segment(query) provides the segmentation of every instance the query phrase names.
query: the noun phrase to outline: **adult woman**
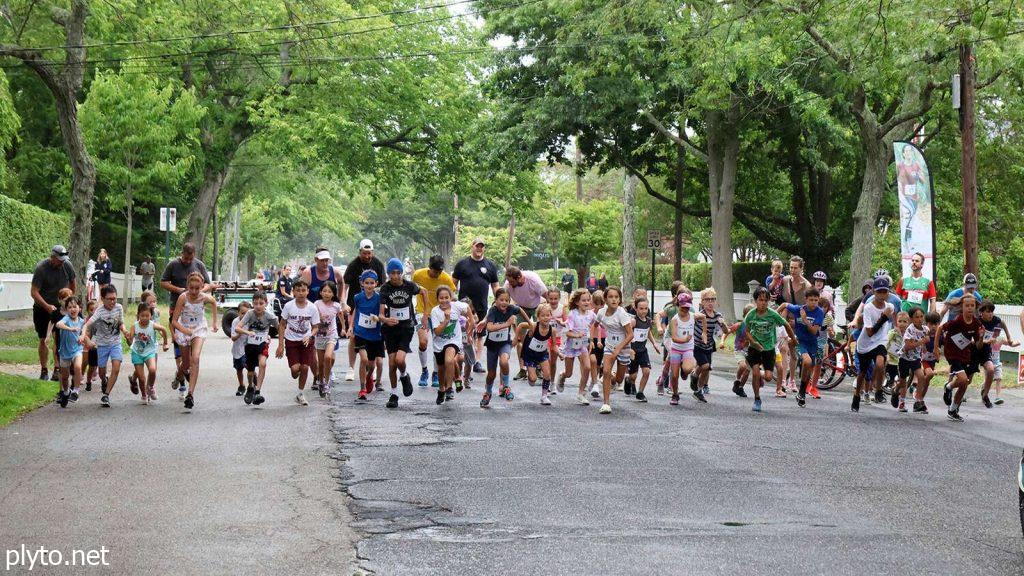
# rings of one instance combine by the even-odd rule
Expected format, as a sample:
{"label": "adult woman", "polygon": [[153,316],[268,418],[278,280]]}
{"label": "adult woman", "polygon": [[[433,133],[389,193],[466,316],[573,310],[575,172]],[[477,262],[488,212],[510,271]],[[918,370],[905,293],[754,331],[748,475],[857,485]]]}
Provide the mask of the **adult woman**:
{"label": "adult woman", "polygon": [[281,271],[276,283],[275,288],[276,298],[274,304],[275,315],[279,315],[282,308],[285,304],[293,299],[292,290],[291,265],[285,265]]}
{"label": "adult woman", "polygon": [[98,293],[102,291],[104,287],[111,283],[111,276],[112,264],[109,258],[106,250],[101,248],[97,257],[94,275],[96,284],[98,285]]}

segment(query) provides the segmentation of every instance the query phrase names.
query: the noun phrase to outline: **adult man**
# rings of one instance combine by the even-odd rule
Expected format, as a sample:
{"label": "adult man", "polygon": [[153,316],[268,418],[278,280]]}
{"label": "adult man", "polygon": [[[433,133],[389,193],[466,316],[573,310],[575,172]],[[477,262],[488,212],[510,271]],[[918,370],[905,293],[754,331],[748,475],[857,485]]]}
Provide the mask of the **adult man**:
{"label": "adult man", "polygon": [[140,265],[138,270],[141,276],[141,284],[142,290],[153,290],[154,286],[155,267],[151,257],[147,256]]}
{"label": "adult man", "polygon": [[[336,283],[338,290],[338,296],[343,308],[340,316],[346,314],[347,292],[347,285],[344,280],[342,268],[331,265],[331,255],[329,250],[322,246],[317,246],[314,251],[315,266],[306,268],[300,273],[300,277],[308,286],[308,301],[314,304],[320,297],[320,288],[328,281]],[[314,374],[318,373],[318,366],[315,354],[311,366]],[[314,380],[315,385],[319,384]]]}
{"label": "adult man", "polygon": [[[536,310],[543,301],[547,291],[547,287],[538,275],[531,271],[523,271],[515,266],[509,266],[505,272],[505,280],[504,288],[508,291],[513,302],[532,318],[535,318]],[[522,365],[521,355],[522,351],[521,340],[517,344],[517,352],[520,358],[520,369],[514,380],[521,380],[527,377],[525,369]]]}
{"label": "adult man", "polygon": [[903,278],[897,283],[894,291],[902,300],[902,311],[910,311],[916,308],[922,308],[926,313],[935,311],[936,299],[936,290],[933,282],[922,275],[922,271],[925,259],[924,255],[919,252],[912,255],[911,260],[911,275]]}
{"label": "adult man", "polygon": [[978,290],[978,280],[975,274],[971,273],[967,273],[963,279],[963,286],[949,292],[944,303],[944,308],[949,314],[947,321],[953,321],[960,315],[962,308],[962,301],[964,297],[972,295],[979,303],[983,301],[983,296]]}
{"label": "adult man", "polygon": [[186,291],[188,275],[196,271],[202,275],[205,283],[202,292],[211,292],[213,288],[208,271],[204,263],[195,256],[195,245],[189,241],[182,245],[181,255],[177,258],[170,260],[166,266],[161,278],[160,286],[169,293],[169,301],[170,311],[174,309],[178,296]]}
{"label": "adult man", "polygon": [[573,291],[574,277],[572,271],[567,269],[563,275],[561,279],[562,291],[569,294]]}
{"label": "adult man", "polygon": [[[355,296],[360,290],[359,279],[364,270],[373,270],[379,279],[386,279],[384,265],[374,254],[374,245],[370,239],[362,239],[359,244],[359,253],[346,267],[343,278],[346,285],[353,288],[349,290],[345,302],[349,310],[354,314]],[[349,339],[348,348],[349,370],[345,377],[346,381],[354,381],[356,352],[355,345],[355,339]],[[378,378],[377,385],[380,389],[383,378]],[[353,319],[349,317],[349,323]]]}
{"label": "adult man", "polygon": [[[459,299],[470,298],[476,317],[482,319],[488,312],[488,296],[498,289],[498,277],[497,268],[493,261],[483,256],[487,245],[483,238],[478,237],[473,240],[471,255],[460,260],[453,269],[452,276],[457,285]],[[474,345],[478,353],[484,333],[477,334],[474,330]],[[472,370],[477,373],[486,372],[478,360]],[[479,353],[475,357],[481,357]]]}
{"label": "adult man", "polygon": [[[418,385],[422,387],[427,385],[428,373],[430,361],[433,355],[428,353],[428,335],[431,331],[429,325],[429,319],[431,311],[437,304],[437,297],[436,292],[439,286],[447,286],[453,292],[456,288],[452,277],[444,271],[444,260],[442,256],[436,254],[430,257],[427,268],[419,269],[412,274],[412,281],[420,287],[420,292],[417,297],[418,311],[420,316],[419,327],[419,358],[422,368],[421,376]],[[436,366],[430,377],[432,387],[440,387]]]}
{"label": "adult man", "polygon": [[[51,326],[62,319],[61,304],[58,300],[58,294],[61,289],[67,288],[76,291],[76,273],[68,258],[68,253],[63,245],[54,245],[49,257],[38,262],[33,273],[30,292],[33,303],[33,323],[39,340],[38,347],[38,355],[41,367],[40,380],[47,380],[48,355],[47,338],[51,331]],[[54,373],[58,375],[58,369],[55,365]]]}
{"label": "adult man", "polygon": [[[802,306],[806,303],[805,293],[813,288],[813,284],[804,276],[805,262],[803,258],[794,254],[789,261],[790,274],[782,278],[781,296],[784,303]],[[793,377],[797,372],[797,356],[794,352],[789,354],[790,366],[788,373]],[[786,316],[792,326],[795,326],[795,318],[788,314]],[[785,381],[780,383],[785,386]]]}

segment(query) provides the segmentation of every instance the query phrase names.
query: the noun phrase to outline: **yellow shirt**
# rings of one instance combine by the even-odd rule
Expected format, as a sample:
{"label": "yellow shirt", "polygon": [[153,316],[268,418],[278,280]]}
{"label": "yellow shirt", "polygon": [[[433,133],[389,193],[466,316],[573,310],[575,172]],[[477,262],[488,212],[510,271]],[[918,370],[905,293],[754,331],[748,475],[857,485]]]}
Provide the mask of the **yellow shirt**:
{"label": "yellow shirt", "polygon": [[421,296],[426,298],[427,308],[423,310],[421,297],[417,297],[417,311],[428,314],[437,304],[436,289],[441,286],[448,286],[452,291],[454,299],[455,289],[454,279],[447,272],[441,271],[437,278],[432,278],[428,272],[429,268],[424,268],[415,271],[412,276],[412,281],[418,285],[422,289]]}

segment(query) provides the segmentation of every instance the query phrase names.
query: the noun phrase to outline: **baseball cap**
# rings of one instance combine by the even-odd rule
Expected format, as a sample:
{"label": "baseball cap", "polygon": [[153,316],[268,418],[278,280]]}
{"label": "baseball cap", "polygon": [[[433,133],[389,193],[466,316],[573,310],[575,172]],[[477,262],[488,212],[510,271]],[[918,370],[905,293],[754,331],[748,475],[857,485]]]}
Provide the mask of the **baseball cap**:
{"label": "baseball cap", "polygon": [[692,308],[692,297],[690,293],[686,292],[681,292],[677,297],[678,306],[685,308]]}
{"label": "baseball cap", "polygon": [[68,252],[66,248],[62,245],[58,244],[59,245],[54,245],[51,251],[51,255],[57,256],[64,262],[68,261]]}
{"label": "baseball cap", "polygon": [[315,259],[318,260],[330,259],[331,255],[328,250],[321,250],[316,252],[314,256]]}
{"label": "baseball cap", "polygon": [[373,250],[374,246],[371,240],[367,239],[362,239],[359,244],[359,250]]}
{"label": "baseball cap", "polygon": [[472,246],[481,245],[486,246],[486,244],[485,240],[481,237],[477,237],[472,241]]}
{"label": "baseball cap", "polygon": [[873,289],[875,292],[884,291],[889,291],[891,284],[888,278],[883,276],[876,278],[873,282]]}
{"label": "baseball cap", "polygon": [[975,274],[971,273],[967,273],[963,279],[963,283],[964,287],[969,287],[978,288],[978,280]]}
{"label": "baseball cap", "polygon": [[428,264],[428,268],[438,271],[443,271],[444,265],[444,259],[442,256],[435,254],[430,257]]}
{"label": "baseball cap", "polygon": [[367,279],[371,278],[375,281],[379,281],[379,278],[377,274],[374,270],[365,270],[360,274],[359,281],[361,283]]}

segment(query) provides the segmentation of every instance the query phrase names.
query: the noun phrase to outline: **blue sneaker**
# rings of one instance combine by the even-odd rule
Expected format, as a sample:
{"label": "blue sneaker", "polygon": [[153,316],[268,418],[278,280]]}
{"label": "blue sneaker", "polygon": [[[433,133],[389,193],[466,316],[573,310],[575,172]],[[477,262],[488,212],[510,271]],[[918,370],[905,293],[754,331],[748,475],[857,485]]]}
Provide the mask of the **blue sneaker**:
{"label": "blue sneaker", "polygon": [[754,402],[752,410],[755,412],[761,412],[762,410],[762,403],[760,398],[754,400]]}
{"label": "blue sneaker", "polygon": [[428,372],[424,370],[421,374],[418,384],[419,387],[426,387],[428,383]]}
{"label": "blue sneaker", "polygon": [[433,371],[431,378],[431,386],[435,388],[439,388],[439,378],[437,373]]}

